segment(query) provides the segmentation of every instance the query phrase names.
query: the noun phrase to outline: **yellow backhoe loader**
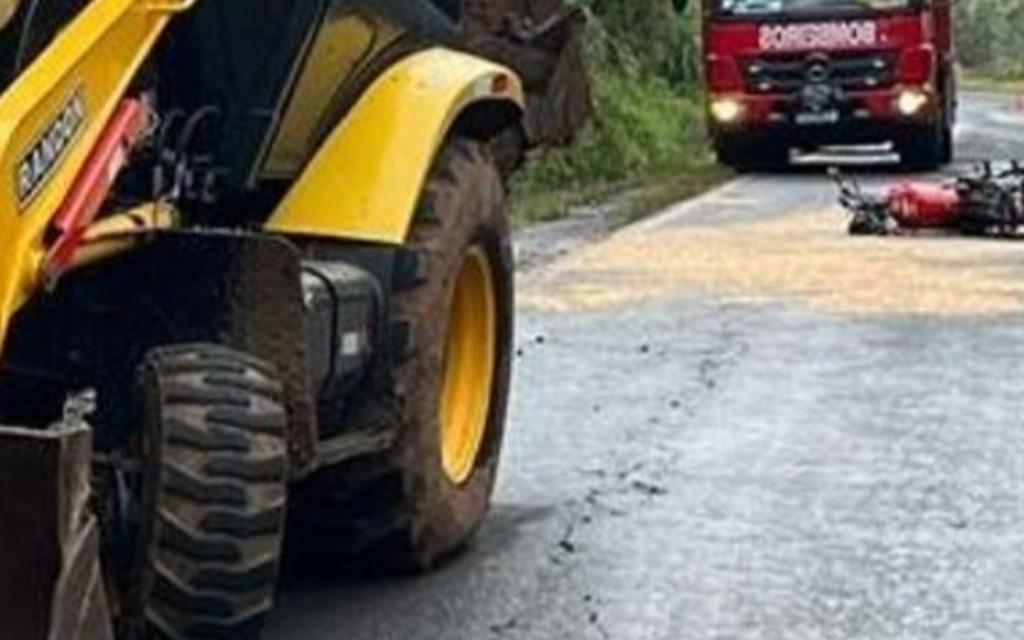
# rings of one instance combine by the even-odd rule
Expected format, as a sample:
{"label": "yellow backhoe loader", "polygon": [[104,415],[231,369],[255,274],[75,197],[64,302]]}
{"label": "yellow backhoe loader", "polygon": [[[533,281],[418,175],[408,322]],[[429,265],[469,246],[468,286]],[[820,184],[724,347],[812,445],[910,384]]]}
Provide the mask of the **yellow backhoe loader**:
{"label": "yellow backhoe loader", "polygon": [[283,556],[329,569],[427,570],[467,545],[488,509],[498,463],[508,395],[513,317],[513,269],[505,201],[507,181],[530,148],[568,142],[588,112],[587,86],[580,57],[580,10],[551,0],[0,0],[0,426],[0,637],[6,640],[256,639],[271,607]]}

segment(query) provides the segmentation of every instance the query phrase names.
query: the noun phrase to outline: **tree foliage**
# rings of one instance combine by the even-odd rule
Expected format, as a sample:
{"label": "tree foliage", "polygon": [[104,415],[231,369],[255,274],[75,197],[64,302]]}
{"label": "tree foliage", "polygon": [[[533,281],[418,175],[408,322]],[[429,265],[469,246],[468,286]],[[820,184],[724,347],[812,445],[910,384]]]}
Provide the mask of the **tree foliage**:
{"label": "tree foliage", "polygon": [[957,5],[957,39],[960,60],[965,67],[1000,77],[1024,77],[1024,0],[961,0]]}
{"label": "tree foliage", "polygon": [[689,165],[707,161],[708,153],[705,149],[697,35],[699,31],[698,4],[669,0],[583,0],[590,14],[587,57],[594,86],[595,115],[574,149],[550,154],[527,172],[522,184],[527,189],[557,189],[620,181],[660,171],[683,170]]}
{"label": "tree foliage", "polygon": [[685,12],[686,3],[670,0],[591,0],[590,7],[597,22],[614,45],[612,52],[620,54],[626,52],[635,57],[648,70],[659,73],[671,81],[695,81],[695,39],[697,28],[695,12]]}

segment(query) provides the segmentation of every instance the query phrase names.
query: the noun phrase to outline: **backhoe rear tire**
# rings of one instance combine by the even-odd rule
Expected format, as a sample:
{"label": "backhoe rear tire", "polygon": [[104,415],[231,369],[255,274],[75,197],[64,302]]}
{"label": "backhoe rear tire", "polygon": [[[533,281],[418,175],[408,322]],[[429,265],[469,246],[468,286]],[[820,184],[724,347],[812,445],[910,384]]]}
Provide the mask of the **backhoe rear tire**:
{"label": "backhoe rear tire", "polygon": [[485,143],[455,138],[441,151],[431,172],[404,253],[411,268],[398,270],[391,316],[398,351],[389,392],[373,403],[378,421],[397,432],[397,443],[388,454],[360,459],[335,468],[326,469],[298,488],[300,504],[291,513],[301,521],[293,530],[303,566],[312,561],[340,572],[413,572],[427,570],[466,546],[489,511],[504,430],[510,381],[513,328],[513,263],[504,187],[498,167]]}
{"label": "backhoe rear tire", "polygon": [[285,412],[282,387],[272,366],[231,349],[207,344],[159,349],[149,354],[142,369],[142,396],[146,420],[146,467],[141,504],[143,513],[132,593],[147,640],[252,640],[258,636],[272,604],[277,578],[285,514],[287,465]]}

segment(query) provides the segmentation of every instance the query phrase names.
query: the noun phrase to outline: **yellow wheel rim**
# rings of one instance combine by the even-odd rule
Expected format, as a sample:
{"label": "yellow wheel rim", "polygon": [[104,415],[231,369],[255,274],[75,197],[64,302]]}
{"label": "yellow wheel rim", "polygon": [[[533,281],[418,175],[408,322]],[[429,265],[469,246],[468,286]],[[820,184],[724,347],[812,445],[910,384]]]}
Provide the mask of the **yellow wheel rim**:
{"label": "yellow wheel rim", "polygon": [[494,376],[497,327],[497,304],[491,263],[483,249],[475,246],[466,256],[459,270],[449,308],[449,319],[440,410],[440,428],[442,463],[444,471],[453,483],[462,484],[471,478],[486,435]]}

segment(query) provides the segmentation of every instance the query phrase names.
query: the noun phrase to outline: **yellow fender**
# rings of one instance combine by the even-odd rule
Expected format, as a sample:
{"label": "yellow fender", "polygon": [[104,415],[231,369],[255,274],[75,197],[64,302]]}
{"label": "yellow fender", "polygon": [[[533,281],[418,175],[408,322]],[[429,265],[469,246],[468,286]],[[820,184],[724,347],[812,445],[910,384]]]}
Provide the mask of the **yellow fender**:
{"label": "yellow fender", "polygon": [[509,69],[476,57],[439,47],[411,55],[395,64],[373,83],[325,142],[269,220],[266,228],[279,233],[321,236],[398,245],[405,241],[415,210],[433,160],[461,113],[481,103],[505,103],[521,114],[525,102],[520,79]]}

